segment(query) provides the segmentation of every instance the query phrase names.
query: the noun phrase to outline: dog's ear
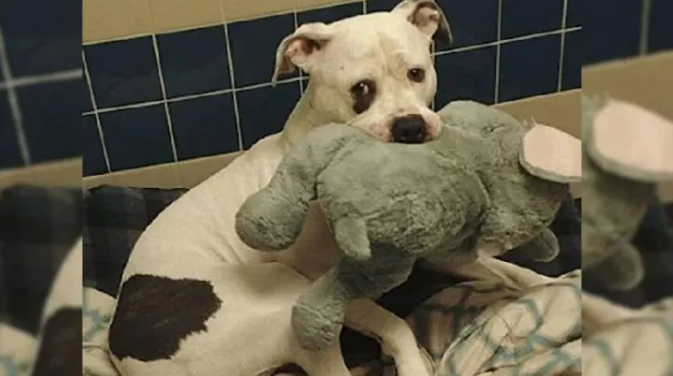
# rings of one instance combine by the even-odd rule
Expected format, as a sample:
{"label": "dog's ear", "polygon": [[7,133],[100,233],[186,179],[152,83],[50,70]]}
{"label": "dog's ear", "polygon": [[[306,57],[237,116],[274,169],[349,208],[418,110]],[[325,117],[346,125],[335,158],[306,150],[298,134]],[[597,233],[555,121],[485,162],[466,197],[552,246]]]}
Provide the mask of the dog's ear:
{"label": "dog's ear", "polygon": [[275,84],[279,76],[294,72],[297,67],[310,72],[311,68],[315,63],[325,45],[333,38],[333,31],[331,27],[324,23],[309,23],[301,26],[292,34],[284,38],[279,45],[276,54],[276,61],[275,68],[272,79],[272,83]]}
{"label": "dog's ear", "polygon": [[451,44],[453,40],[451,29],[446,17],[435,1],[429,0],[404,0],[393,9],[392,13],[400,14],[407,19],[413,24],[425,35],[434,39],[439,42],[447,44]]}

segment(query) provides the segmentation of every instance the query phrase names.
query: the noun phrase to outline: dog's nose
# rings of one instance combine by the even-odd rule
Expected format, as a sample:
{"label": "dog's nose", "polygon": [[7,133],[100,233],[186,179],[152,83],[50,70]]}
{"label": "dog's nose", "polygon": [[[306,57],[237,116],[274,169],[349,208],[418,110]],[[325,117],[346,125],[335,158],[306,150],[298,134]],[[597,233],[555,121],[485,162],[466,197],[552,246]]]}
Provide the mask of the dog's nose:
{"label": "dog's nose", "polygon": [[425,121],[421,115],[415,114],[413,115],[409,115],[395,119],[391,126],[391,133],[394,142],[405,143],[421,143],[425,141],[427,135],[427,131]]}

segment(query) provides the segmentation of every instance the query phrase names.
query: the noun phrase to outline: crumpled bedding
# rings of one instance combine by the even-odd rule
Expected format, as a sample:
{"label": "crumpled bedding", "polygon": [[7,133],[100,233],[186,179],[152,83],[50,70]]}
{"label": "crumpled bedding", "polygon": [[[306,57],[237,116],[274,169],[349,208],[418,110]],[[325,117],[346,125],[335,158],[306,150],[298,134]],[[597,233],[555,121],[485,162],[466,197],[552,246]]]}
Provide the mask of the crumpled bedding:
{"label": "crumpled bedding", "polygon": [[[581,277],[570,271],[579,267],[580,226],[577,209],[570,200],[562,208],[552,228],[561,241],[561,255],[553,263],[531,265],[511,257],[504,258],[527,268],[511,265],[506,279],[483,279],[468,282],[460,279],[450,281],[416,276],[415,289],[428,285],[432,292],[417,303],[398,302],[408,299],[409,291],[403,289],[387,297],[393,311],[405,316],[417,335],[420,344],[425,348],[438,376],[469,375],[489,376],[514,375],[520,376],[573,375],[589,372],[597,376],[627,375],[642,376],[646,373],[619,373],[620,369],[630,371],[629,365],[637,368],[647,354],[628,356],[618,359],[625,364],[611,368],[610,372],[597,368],[581,370],[580,364],[604,364],[604,352],[591,353],[591,359],[582,359],[579,313],[595,307],[585,305],[592,300],[579,300]],[[85,229],[85,250],[87,254],[87,285],[84,303],[84,355],[85,375],[116,376],[116,372],[107,355],[106,330],[114,304],[113,296],[126,258],[137,237],[156,214],[185,191],[108,187],[91,190],[85,199],[87,222]],[[640,237],[657,241],[656,247],[644,242],[639,244],[648,250],[645,255],[673,253],[670,240],[650,236],[661,231],[661,224],[654,218],[641,228]],[[382,359],[374,364],[354,369],[353,375],[395,375],[390,359]],[[618,346],[619,340],[607,335],[609,326],[596,332],[597,339],[608,336],[608,346]],[[613,312],[627,309],[612,303],[599,307],[598,312]],[[662,208],[655,202],[652,213]],[[662,336],[663,343],[673,338]],[[349,338],[357,343],[362,338]],[[667,357],[659,355],[658,362]]]}
{"label": "crumpled bedding", "polygon": [[[552,376],[556,375],[625,376],[667,376],[673,373],[673,300],[665,301],[638,310],[620,306],[593,295],[582,294],[580,272],[572,272],[557,278],[550,278],[510,264],[512,269],[505,272],[505,281],[485,280],[464,283],[441,290],[414,310],[406,319],[418,337],[419,343],[427,352],[436,376]],[[118,376],[111,363],[107,351],[107,328],[114,308],[114,299],[98,290],[87,288],[85,292],[83,337],[84,347],[84,376]],[[380,366],[370,366],[354,370],[353,374],[395,376],[395,370],[389,359],[382,359]],[[580,337],[584,328],[584,340]]]}
{"label": "crumpled bedding", "polygon": [[408,319],[421,344],[432,356],[437,375],[448,376],[525,375],[538,375],[579,374],[581,353],[581,280],[577,272],[548,281],[544,277],[539,279],[542,284],[535,286],[507,286],[498,281],[487,281],[471,282],[448,288],[437,294],[420,306]]}

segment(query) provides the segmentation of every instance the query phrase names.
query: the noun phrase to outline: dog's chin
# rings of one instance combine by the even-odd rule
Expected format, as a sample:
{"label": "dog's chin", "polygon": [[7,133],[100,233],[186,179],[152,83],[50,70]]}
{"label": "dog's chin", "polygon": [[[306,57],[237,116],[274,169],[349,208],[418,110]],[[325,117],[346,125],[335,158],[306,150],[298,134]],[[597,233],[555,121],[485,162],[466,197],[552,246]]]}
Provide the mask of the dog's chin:
{"label": "dog's chin", "polygon": [[[382,142],[391,143],[406,143],[404,142],[394,141],[391,131],[386,127],[364,127],[353,125],[355,127],[361,130],[370,136]],[[438,138],[439,134],[439,129],[432,129],[428,128],[425,139],[421,142],[415,142],[415,144],[420,144],[429,142],[434,140]]]}
{"label": "dog's chin", "polygon": [[353,125],[354,127],[359,129],[367,134],[372,137],[380,141],[385,142],[393,142],[392,135],[388,129],[376,127],[364,127]]}

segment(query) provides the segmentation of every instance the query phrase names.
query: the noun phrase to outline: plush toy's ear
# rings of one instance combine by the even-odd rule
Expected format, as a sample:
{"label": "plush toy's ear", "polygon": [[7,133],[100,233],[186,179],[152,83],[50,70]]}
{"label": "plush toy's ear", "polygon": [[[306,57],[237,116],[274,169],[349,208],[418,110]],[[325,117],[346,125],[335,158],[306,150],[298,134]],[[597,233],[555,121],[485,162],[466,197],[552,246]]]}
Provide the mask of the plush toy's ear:
{"label": "plush toy's ear", "polygon": [[531,174],[549,181],[564,183],[576,182],[581,180],[582,168],[582,145],[580,140],[562,131],[550,126],[534,123],[533,127],[524,135],[522,146],[519,156],[521,165]]}
{"label": "plush toy's ear", "polygon": [[594,162],[605,170],[623,177],[648,182],[657,182],[673,179],[673,122],[665,119],[659,115],[633,104],[617,100],[608,100],[606,104],[597,112],[590,127],[591,135],[588,139],[587,151]]}
{"label": "plush toy's ear", "polygon": [[429,38],[434,38],[436,41],[447,44],[451,44],[453,40],[451,29],[447,19],[443,12],[435,2],[431,0],[404,0],[395,7],[391,12],[396,14],[400,14],[407,19],[421,31],[425,35]]}
{"label": "plush toy's ear", "polygon": [[301,26],[293,33],[282,40],[278,47],[276,54],[276,60],[274,73],[272,79],[274,85],[279,76],[294,72],[297,67],[309,72],[319,59],[323,47],[333,38],[333,31],[331,27],[324,23],[309,23]]}

